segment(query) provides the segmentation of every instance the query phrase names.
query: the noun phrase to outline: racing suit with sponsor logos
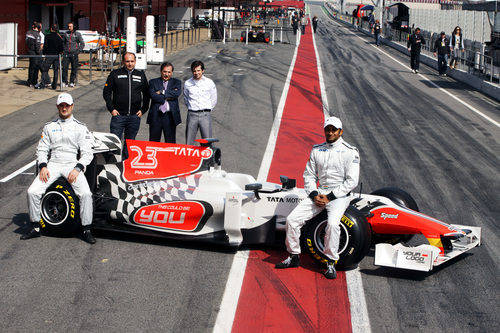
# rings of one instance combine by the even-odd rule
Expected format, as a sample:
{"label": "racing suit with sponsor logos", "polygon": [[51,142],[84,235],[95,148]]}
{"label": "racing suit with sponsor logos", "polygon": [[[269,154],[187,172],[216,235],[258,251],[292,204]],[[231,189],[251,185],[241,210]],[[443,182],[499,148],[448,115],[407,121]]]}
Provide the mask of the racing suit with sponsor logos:
{"label": "racing suit with sponsor logos", "polygon": [[[340,137],[335,143],[325,143],[314,146],[312,150],[304,172],[305,190],[311,200],[304,200],[288,215],[286,223],[286,243],[289,254],[300,254],[300,229],[305,223],[326,208],[328,217],[328,223],[324,240],[325,248],[324,252],[332,261],[339,260],[338,251],[340,231],[340,221],[352,198],[351,191],[358,185],[360,164],[359,152],[356,148],[347,143]],[[317,206],[312,199],[319,194],[327,195],[329,201],[324,208]]]}
{"label": "racing suit with sponsor logos", "polygon": [[[88,165],[93,160],[92,145],[92,136],[85,125],[72,116],[65,120],[60,118],[46,124],[43,129],[42,135],[37,148],[37,157],[39,168],[47,167],[49,174],[49,180],[45,183],[37,176],[28,190],[28,200],[31,222],[39,222],[41,218],[40,208],[41,198],[49,186],[57,180],[61,176],[67,179],[70,172],[74,169],[81,170],[75,182],[71,184],[73,189],[80,200],[80,214],[82,226],[86,226],[92,224],[92,194],[83,171],[84,167]],[[76,158],[80,152],[80,159]]]}

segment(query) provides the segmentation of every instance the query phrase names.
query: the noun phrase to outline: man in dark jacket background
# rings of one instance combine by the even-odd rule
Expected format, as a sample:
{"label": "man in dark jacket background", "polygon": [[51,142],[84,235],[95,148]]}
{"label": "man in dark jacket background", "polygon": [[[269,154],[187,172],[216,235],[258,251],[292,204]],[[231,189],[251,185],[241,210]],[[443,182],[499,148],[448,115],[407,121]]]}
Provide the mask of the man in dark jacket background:
{"label": "man in dark jacket background", "polygon": [[165,142],[176,143],[176,126],[181,123],[181,118],[178,99],[182,92],[182,85],[180,80],[172,77],[174,69],[173,64],[166,62],[160,66],[160,77],[153,79],[149,82],[149,91],[152,102],[150,110],[148,114],[147,122],[149,125],[149,141],[153,141],[160,142],[163,131]]}
{"label": "man in dark jacket background", "polygon": [[124,139],[122,155],[123,159],[129,158],[125,140],[128,139],[134,140],[139,130],[141,117],[148,111],[150,101],[148,81],[144,72],[135,69],[136,61],[135,53],[127,52],[122,57],[124,67],[112,71],[108,77],[103,92],[103,97],[106,102],[106,107],[112,116],[110,126],[110,132],[116,135],[121,139],[124,133]]}
{"label": "man in dark jacket background", "polygon": [[51,65],[53,69],[53,78],[51,88],[55,90],[57,87],[58,78],[59,62],[59,57],[55,57],[63,52],[63,40],[61,36],[57,33],[58,28],[57,24],[53,24],[50,29],[50,33],[45,38],[43,53],[45,55],[54,56],[45,58],[42,67],[42,82],[43,86],[49,85],[51,83],[50,78],[48,73]]}
{"label": "man in dark jacket background", "polygon": [[[79,32],[74,29],[74,23],[69,21],[68,26],[68,31],[63,35],[64,51],[63,63],[62,80],[65,86],[74,87],[78,69],[78,54],[84,49],[85,43],[82,36]],[[71,73],[69,85],[68,84],[68,72],[70,62],[71,64]]]}
{"label": "man in dark jacket background", "polygon": [[446,36],[446,34],[443,30],[440,35],[440,38],[435,41],[433,52],[435,57],[437,51],[438,68],[439,75],[446,76],[448,58],[450,51],[449,46],[448,48],[449,40]]}
{"label": "man in dark jacket background", "polygon": [[421,46],[426,44],[425,39],[421,36],[420,32],[420,28],[416,28],[414,32],[409,38],[407,45],[408,51],[410,51],[411,64],[411,68],[414,74],[419,72]]}
{"label": "man in dark jacket background", "polygon": [[[26,33],[26,44],[28,51],[28,55],[38,56],[41,55],[41,37],[40,32],[39,23],[35,21],[32,25],[32,29]],[[38,82],[38,72],[40,65],[40,57],[30,57],[29,59],[28,80],[28,85],[33,88]]]}

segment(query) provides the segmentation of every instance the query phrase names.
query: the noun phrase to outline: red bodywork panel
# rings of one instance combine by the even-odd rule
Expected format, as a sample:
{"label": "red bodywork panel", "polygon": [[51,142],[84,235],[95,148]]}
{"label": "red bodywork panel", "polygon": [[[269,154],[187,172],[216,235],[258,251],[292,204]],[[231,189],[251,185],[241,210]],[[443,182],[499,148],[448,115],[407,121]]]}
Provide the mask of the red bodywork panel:
{"label": "red bodywork panel", "polygon": [[213,153],[212,149],[208,147],[191,146],[167,143],[131,140],[127,140],[127,145],[129,153],[129,158],[123,161],[123,177],[125,181],[130,182],[154,179],[163,179],[191,174],[198,171],[202,165],[204,160],[209,159]]}
{"label": "red bodywork panel", "polygon": [[376,208],[370,211],[375,215],[367,218],[368,221],[371,225],[374,232],[378,234],[422,234],[427,238],[438,238],[442,235],[457,231],[448,224],[433,218],[412,210],[383,206],[385,207]]}
{"label": "red bodywork panel", "polygon": [[142,207],[135,213],[134,222],[138,224],[150,226],[158,228],[183,231],[195,231],[205,214],[205,208],[201,203],[194,201],[180,201],[175,202],[156,204]]}

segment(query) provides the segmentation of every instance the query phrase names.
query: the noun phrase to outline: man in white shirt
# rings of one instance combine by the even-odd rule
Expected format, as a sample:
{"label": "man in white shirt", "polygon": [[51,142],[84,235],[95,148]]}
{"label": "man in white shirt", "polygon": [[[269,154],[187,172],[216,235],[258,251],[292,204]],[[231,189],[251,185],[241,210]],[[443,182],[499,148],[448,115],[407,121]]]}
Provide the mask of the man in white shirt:
{"label": "man in white shirt", "polygon": [[217,91],[214,82],[210,79],[203,76],[204,70],[204,64],[200,61],[194,61],[191,66],[193,77],[186,81],[184,87],[184,101],[188,110],[186,129],[186,145],[194,145],[195,139],[199,127],[201,135],[201,138],[212,138],[212,128],[211,113],[217,102]]}

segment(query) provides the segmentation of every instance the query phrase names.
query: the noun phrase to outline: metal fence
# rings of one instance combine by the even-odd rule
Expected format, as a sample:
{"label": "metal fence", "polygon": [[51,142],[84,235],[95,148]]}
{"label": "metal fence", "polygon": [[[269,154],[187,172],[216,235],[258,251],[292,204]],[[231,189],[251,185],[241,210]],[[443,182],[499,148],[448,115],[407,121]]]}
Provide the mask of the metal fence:
{"label": "metal fence", "polygon": [[223,43],[236,42],[244,42],[246,45],[252,39],[247,37],[251,31],[261,31],[265,33],[269,36],[268,44],[281,43],[296,45],[299,38],[298,34],[300,34],[300,28],[295,34],[288,17],[272,17],[265,20],[252,20],[248,19],[231,22],[224,24],[223,27],[219,33],[220,38],[212,38]]}
{"label": "metal fence", "polygon": [[[104,79],[105,73],[121,66],[121,60],[125,47],[114,47],[109,43],[105,43],[110,46],[104,45],[90,49],[79,54],[79,63],[77,75],[75,84],[78,84],[78,80],[84,75],[83,79],[92,82],[96,79]],[[182,30],[177,30],[156,34],[154,38],[155,46],[164,49],[164,55],[170,54],[200,42],[205,41],[210,39],[210,30],[205,27],[198,27]],[[17,68],[28,68],[28,60],[31,58],[39,58],[38,70],[41,72],[41,65],[44,59],[58,57],[59,61],[58,79],[59,85],[59,90],[63,92],[64,88],[60,83],[62,82],[62,72],[63,55],[29,55],[7,54],[0,54],[0,57],[8,57],[18,59]],[[139,37],[137,41],[144,41],[145,37]],[[143,47],[142,46],[136,51],[141,52]]]}

